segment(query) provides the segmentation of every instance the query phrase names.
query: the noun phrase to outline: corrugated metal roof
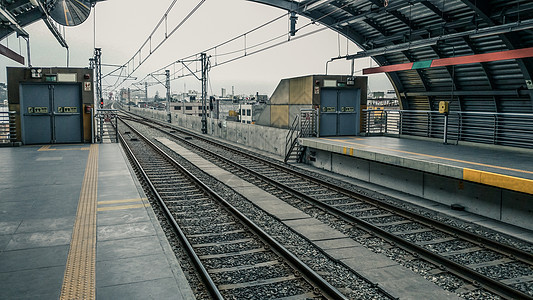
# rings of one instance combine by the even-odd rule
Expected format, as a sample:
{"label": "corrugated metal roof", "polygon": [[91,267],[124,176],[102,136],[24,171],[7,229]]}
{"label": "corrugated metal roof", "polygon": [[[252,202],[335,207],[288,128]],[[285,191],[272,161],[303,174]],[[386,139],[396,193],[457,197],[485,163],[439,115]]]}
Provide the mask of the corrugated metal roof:
{"label": "corrugated metal roof", "polygon": [[[324,24],[346,36],[364,50],[370,52],[380,66],[468,55],[480,54],[533,47],[533,1],[527,0],[337,0],[330,1],[318,0],[291,1],[279,0],[250,0],[290,10]],[[525,83],[533,77],[533,58],[510,60],[444,67],[426,68],[388,73],[389,77],[401,98],[402,109],[427,109],[438,110],[438,102],[442,100],[451,101],[452,110],[504,112],[533,112],[533,88]]]}
{"label": "corrugated metal roof", "polygon": [[[529,0],[319,0],[290,1],[286,0],[249,0],[282,8],[324,24],[346,36],[365,51],[378,51],[371,55],[380,66],[467,55],[479,54],[533,47],[533,1]],[[451,106],[453,110],[505,112],[533,112],[533,84],[528,86],[527,82],[533,79],[533,58],[526,58],[446,67],[427,68],[393,72],[388,75],[400,98],[403,109],[437,109],[437,102],[443,100],[452,101]],[[20,26],[24,26],[42,18],[41,12],[27,0],[0,0],[1,8],[13,15]],[[7,22],[0,22],[0,40],[14,30]]]}

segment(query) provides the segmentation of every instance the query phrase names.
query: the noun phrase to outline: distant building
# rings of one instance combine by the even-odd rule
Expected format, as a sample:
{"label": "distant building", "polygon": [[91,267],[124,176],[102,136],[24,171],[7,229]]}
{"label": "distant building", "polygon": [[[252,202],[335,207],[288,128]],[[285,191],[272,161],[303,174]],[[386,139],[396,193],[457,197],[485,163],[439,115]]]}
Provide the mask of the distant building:
{"label": "distant building", "polygon": [[241,104],[240,107],[240,122],[246,124],[255,124],[256,120],[256,117],[265,109],[266,105],[267,104]]}
{"label": "distant building", "polygon": [[251,124],[253,119],[253,113],[252,115],[253,109],[253,105],[249,104],[243,104],[241,105],[240,106],[240,122],[242,123]]}
{"label": "distant building", "polygon": [[[194,102],[185,102],[177,103],[172,105],[172,112],[175,113],[179,113],[187,115],[200,116],[201,118],[202,114],[202,104],[199,100]],[[207,117],[211,116],[210,115],[210,111],[209,103],[207,103]]]}
{"label": "distant building", "polygon": [[259,103],[267,103],[268,101],[268,95],[261,95],[257,94],[256,97],[256,101]]}
{"label": "distant building", "polygon": [[199,100],[201,100],[201,93],[193,90],[189,90],[188,92],[180,93],[179,93],[172,95],[173,100],[180,102],[193,102]]}
{"label": "distant building", "polygon": [[4,103],[4,100],[7,100],[7,87],[6,83],[0,83],[0,104]]}

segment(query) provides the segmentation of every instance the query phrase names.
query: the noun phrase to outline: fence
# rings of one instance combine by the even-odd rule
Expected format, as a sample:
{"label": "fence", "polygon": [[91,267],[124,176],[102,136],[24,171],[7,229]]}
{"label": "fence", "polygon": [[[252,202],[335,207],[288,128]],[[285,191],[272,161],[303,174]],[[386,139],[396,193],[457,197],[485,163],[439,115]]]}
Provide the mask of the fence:
{"label": "fence", "polygon": [[98,109],[95,118],[97,124],[95,129],[97,130],[95,137],[95,142],[102,143],[106,141],[118,143],[118,135],[117,110],[113,109]]}
{"label": "fence", "polygon": [[364,110],[363,119],[363,132],[369,135],[381,134],[400,135],[406,135],[442,139],[448,142],[456,142],[462,141],[527,148],[533,148],[533,113],[501,113],[479,112],[451,112],[447,115],[434,111],[386,110]]}
{"label": "fence", "polygon": [[16,140],[16,134],[15,117],[15,113],[14,111],[8,112],[10,111],[0,111],[0,144],[8,143],[17,141]]}

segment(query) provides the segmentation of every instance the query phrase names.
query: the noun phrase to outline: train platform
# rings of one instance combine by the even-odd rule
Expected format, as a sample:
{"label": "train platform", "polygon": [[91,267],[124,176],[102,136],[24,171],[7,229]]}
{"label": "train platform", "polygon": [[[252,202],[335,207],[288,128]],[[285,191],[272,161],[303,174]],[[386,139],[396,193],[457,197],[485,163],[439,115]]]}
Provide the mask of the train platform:
{"label": "train platform", "polygon": [[499,148],[493,147],[447,144],[431,141],[404,138],[377,136],[364,137],[360,136],[301,138],[300,144],[309,148],[306,162],[313,166],[368,182],[390,187],[416,196],[465,209],[471,212],[529,229],[533,229],[531,224],[533,192],[533,150]]}
{"label": "train platform", "polygon": [[121,148],[118,144],[103,144],[81,145],[67,145],[26,146],[13,148],[5,147],[0,148],[0,248],[0,299],[111,299],[194,299],[194,295],[165,236],[153,211],[129,166]]}

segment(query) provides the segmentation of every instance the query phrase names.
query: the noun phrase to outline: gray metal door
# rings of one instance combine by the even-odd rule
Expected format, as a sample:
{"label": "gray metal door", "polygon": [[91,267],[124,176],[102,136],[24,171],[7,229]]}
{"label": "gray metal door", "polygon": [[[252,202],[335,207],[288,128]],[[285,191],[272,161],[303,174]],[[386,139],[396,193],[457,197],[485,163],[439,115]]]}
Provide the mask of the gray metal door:
{"label": "gray metal door", "polygon": [[338,105],[339,109],[338,114],[338,123],[337,135],[347,135],[352,136],[357,135],[358,131],[359,123],[358,113],[359,109],[360,97],[360,89],[350,90],[339,90],[338,97]]}
{"label": "gray metal door", "polygon": [[333,136],[337,135],[337,90],[331,90],[325,89],[321,91],[320,121],[320,131],[319,129],[320,136]]}
{"label": "gray metal door", "polygon": [[54,109],[53,114],[54,126],[53,130],[54,134],[54,143],[77,143],[82,142],[82,126],[81,97],[79,85],[53,85],[53,97],[52,101]]}
{"label": "gray metal door", "polygon": [[360,93],[360,89],[342,90],[330,89],[332,90],[325,89],[321,91],[320,128],[320,136],[326,136],[357,135],[359,131],[359,127]]}
{"label": "gray metal door", "polygon": [[25,84],[20,86],[20,108],[21,118],[22,140],[23,144],[35,144],[50,143],[52,135],[52,114],[49,85]]}
{"label": "gray metal door", "polygon": [[27,144],[70,143],[77,143],[82,142],[82,123],[81,100],[81,93],[79,84],[21,84],[20,88],[22,143]]}

